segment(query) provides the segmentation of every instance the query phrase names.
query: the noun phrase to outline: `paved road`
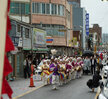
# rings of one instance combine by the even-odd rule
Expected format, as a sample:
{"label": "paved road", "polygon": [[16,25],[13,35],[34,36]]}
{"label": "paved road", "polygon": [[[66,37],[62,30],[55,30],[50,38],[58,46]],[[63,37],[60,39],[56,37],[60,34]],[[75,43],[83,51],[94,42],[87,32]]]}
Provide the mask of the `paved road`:
{"label": "paved road", "polygon": [[94,93],[92,92],[91,91],[86,85],[86,82],[89,81],[87,80],[91,78],[91,76],[83,76],[83,77],[79,79],[73,80],[67,84],[60,87],[59,88],[58,90],[52,90],[52,86],[46,86],[39,89],[35,91],[24,96],[19,98],[20,99],[94,99],[94,98],[96,94],[97,88]]}

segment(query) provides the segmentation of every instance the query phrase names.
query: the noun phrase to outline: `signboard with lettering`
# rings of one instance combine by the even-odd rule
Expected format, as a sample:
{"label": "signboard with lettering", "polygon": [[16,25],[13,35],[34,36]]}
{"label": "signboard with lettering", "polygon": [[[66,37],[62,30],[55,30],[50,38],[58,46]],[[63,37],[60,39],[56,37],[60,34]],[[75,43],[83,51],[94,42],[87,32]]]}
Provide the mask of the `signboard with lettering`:
{"label": "signboard with lettering", "polygon": [[89,36],[89,13],[86,13],[86,35]]}

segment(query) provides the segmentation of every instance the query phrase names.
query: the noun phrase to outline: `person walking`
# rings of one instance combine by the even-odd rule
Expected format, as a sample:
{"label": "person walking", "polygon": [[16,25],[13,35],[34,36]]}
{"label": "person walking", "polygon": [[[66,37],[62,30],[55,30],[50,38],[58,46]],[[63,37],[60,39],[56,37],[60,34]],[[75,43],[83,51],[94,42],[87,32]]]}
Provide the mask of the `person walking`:
{"label": "person walking", "polygon": [[99,81],[103,78],[100,76],[100,72],[98,71],[97,70],[93,76],[93,78],[88,80],[87,85],[91,90],[92,88],[92,92],[94,92],[94,89],[98,87],[99,87],[100,83]]}
{"label": "person walking", "polygon": [[103,66],[102,68],[102,61],[99,56],[97,59],[97,69],[98,71],[102,70]]}
{"label": "person walking", "polygon": [[91,59],[91,73],[94,74],[95,74],[97,61],[96,60],[93,56]]}
{"label": "person walking", "polygon": [[24,61],[24,77],[26,80],[27,76],[30,78],[30,69],[28,59],[28,57],[26,57],[26,59]]}
{"label": "person walking", "polygon": [[87,76],[90,70],[91,63],[89,58],[88,57],[87,55],[86,58],[84,60],[83,73],[87,74]]}

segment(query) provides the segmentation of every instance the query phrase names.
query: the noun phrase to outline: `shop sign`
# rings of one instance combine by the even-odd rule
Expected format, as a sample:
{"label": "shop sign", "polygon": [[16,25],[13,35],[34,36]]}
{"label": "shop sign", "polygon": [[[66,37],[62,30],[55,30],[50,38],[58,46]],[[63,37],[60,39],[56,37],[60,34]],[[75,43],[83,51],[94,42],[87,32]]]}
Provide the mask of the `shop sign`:
{"label": "shop sign", "polygon": [[89,13],[87,13],[86,16],[86,35],[89,36]]}
{"label": "shop sign", "polygon": [[22,47],[22,38],[16,37],[12,37],[12,41],[14,45],[14,46],[18,47]]}

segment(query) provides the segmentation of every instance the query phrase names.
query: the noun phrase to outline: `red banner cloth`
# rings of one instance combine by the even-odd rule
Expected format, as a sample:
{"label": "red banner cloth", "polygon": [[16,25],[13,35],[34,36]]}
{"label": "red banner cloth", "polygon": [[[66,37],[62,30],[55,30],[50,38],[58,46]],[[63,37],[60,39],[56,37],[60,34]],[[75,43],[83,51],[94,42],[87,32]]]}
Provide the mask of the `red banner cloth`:
{"label": "red banner cloth", "polygon": [[[4,63],[3,76],[2,89],[2,94],[6,94],[10,97],[8,98],[11,99],[12,98],[12,94],[13,92],[11,88],[5,78],[11,71],[12,73],[12,68],[9,62],[7,56],[6,58],[6,54],[4,58]],[[10,7],[10,0],[8,0],[7,13],[7,21],[6,34],[6,39],[5,50],[5,54],[10,51],[14,50],[15,49],[13,44],[8,34],[9,30],[10,32],[11,26],[10,20],[8,14]],[[0,98],[2,99],[2,97]]]}

